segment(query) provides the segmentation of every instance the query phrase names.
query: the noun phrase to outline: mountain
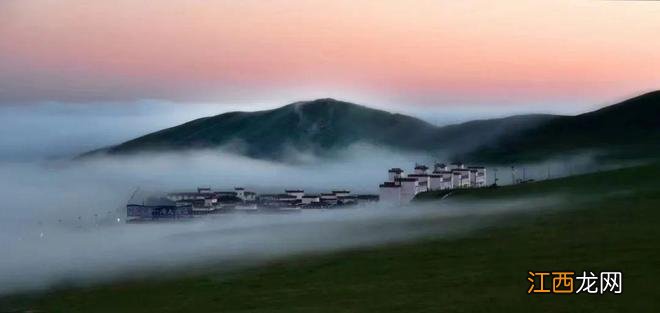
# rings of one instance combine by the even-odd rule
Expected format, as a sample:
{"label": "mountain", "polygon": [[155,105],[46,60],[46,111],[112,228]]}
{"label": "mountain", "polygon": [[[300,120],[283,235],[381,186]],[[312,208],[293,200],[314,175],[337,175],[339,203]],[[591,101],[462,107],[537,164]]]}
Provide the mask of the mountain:
{"label": "mountain", "polygon": [[524,130],[514,135],[505,136],[466,154],[460,157],[471,160],[482,160],[494,162],[504,162],[526,160],[536,160],[544,158],[582,151],[599,151],[618,158],[628,158],[651,157],[660,152],[660,91],[653,91],[595,111],[574,116],[562,116],[551,119],[535,127]]}
{"label": "mountain", "polygon": [[385,147],[413,151],[434,152],[444,150],[467,152],[506,135],[531,128],[556,118],[551,115],[526,115],[497,119],[474,121],[451,126],[437,127],[416,118],[400,114],[395,114],[333,99],[319,99],[312,101],[297,102],[276,109],[256,112],[233,112],[197,119],[190,122],[143,136],[115,146],[87,153],[86,156],[102,153],[113,154],[127,154],[148,151],[177,151],[193,149],[221,147],[255,158],[274,159],[284,159],[292,151],[303,151],[321,155],[328,154],[358,142],[365,142]]}

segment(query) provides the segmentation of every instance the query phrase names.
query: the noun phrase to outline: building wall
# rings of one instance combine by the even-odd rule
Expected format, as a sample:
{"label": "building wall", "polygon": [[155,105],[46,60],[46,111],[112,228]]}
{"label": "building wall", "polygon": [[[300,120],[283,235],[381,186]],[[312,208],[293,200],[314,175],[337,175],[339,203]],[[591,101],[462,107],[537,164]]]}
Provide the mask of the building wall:
{"label": "building wall", "polygon": [[391,203],[395,203],[400,204],[401,202],[401,187],[399,186],[397,187],[380,187],[379,189],[379,193],[380,201]]}
{"label": "building wall", "polygon": [[486,169],[478,169],[478,171],[476,177],[476,186],[478,187],[482,187],[486,186],[487,180]]}
{"label": "building wall", "polygon": [[295,196],[298,200],[302,199],[302,198],[304,195],[304,191],[297,191],[295,192],[287,192],[288,195]]}
{"label": "building wall", "polygon": [[406,203],[411,201],[417,193],[418,182],[416,181],[402,181],[401,184],[401,202]]}
{"label": "building wall", "polygon": [[432,190],[441,190],[442,188],[442,176],[437,176],[439,177],[434,176],[430,176],[432,177],[429,177],[429,189]]}
{"label": "building wall", "polygon": [[316,197],[318,198],[303,198],[301,199],[303,204],[308,204],[316,202],[319,202],[320,200],[320,198]]}

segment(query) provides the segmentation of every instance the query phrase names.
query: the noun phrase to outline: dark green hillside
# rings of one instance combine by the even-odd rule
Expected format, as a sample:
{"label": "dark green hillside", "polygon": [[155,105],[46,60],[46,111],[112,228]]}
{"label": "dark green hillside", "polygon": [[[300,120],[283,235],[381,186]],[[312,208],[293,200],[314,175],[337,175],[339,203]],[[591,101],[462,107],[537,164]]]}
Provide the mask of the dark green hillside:
{"label": "dark green hillside", "polygon": [[330,154],[357,142],[369,143],[388,148],[433,153],[442,151],[452,154],[454,159],[485,162],[508,162],[531,161],[581,151],[601,150],[613,157],[625,157],[636,158],[653,156],[660,153],[660,91],[656,91],[595,111],[575,116],[525,115],[496,119],[474,121],[442,127],[437,127],[416,118],[400,114],[396,114],[331,99],[324,99],[290,104],[277,109],[257,112],[233,112],[199,119],[137,138],[116,146],[92,152],[87,155],[105,152],[111,154],[124,154],[148,151],[178,151],[191,149],[222,147],[251,157],[269,159],[285,159],[291,152],[299,151],[322,155]]}
{"label": "dark green hillside", "polygon": [[112,154],[122,154],[149,151],[176,151],[199,148],[210,148],[222,146],[248,156],[257,158],[278,159],[285,158],[288,151],[304,151],[320,155],[332,152],[358,142],[365,142],[389,148],[429,152],[445,149],[456,148],[466,151],[485,141],[494,139],[511,132],[532,127],[553,117],[548,115],[530,115],[491,120],[475,121],[453,126],[437,127],[415,118],[400,114],[396,114],[331,99],[321,99],[312,101],[294,103],[277,109],[257,112],[233,112],[199,119],[147,135],[94,153],[105,152]]}
{"label": "dark green hillside", "polygon": [[560,117],[550,120],[538,127],[529,129],[518,134],[501,138],[493,144],[481,148],[466,157],[471,159],[502,161],[517,161],[523,159],[541,159],[545,157],[583,150],[602,150],[623,157],[650,157],[660,152],[660,91],[654,91],[599,110],[575,116],[568,116]]}
{"label": "dark green hillside", "polygon": [[[161,280],[141,280],[94,287],[55,290],[41,294],[16,296],[0,299],[0,312],[226,312],[601,312],[657,312],[659,307],[660,251],[658,247],[660,211],[660,165],[651,165],[494,189],[480,189],[455,197],[454,201],[476,201],[474,205],[498,203],[481,201],[504,199],[563,199],[551,210],[530,214],[514,214],[503,224],[460,238],[431,238],[419,242],[362,249],[336,254],[292,258],[227,277],[213,270],[204,274],[190,274],[183,268],[180,278]],[[623,275],[623,294],[604,294],[528,295],[527,271],[582,271],[621,271]],[[530,201],[530,207],[547,203]]]}
{"label": "dark green hillside", "polygon": [[[435,127],[418,119],[398,114],[393,114],[331,99],[321,99],[316,101],[295,103],[277,109],[257,112],[233,112],[200,119],[138,138],[109,149],[108,153],[127,153],[148,150],[175,150],[195,148],[206,148],[227,145],[248,156],[262,158],[280,158],[290,148],[318,153],[345,146],[358,141],[364,141],[387,146],[398,146],[412,150],[422,145],[422,140],[433,134]],[[417,137],[406,136],[411,131],[420,135]]]}

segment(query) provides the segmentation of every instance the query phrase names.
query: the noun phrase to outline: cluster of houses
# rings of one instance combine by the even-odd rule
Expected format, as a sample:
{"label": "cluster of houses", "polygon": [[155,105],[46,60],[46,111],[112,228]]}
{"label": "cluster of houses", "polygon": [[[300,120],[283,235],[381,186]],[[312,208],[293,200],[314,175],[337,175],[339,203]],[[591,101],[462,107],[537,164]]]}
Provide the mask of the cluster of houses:
{"label": "cluster of houses", "polygon": [[162,219],[168,218],[173,219],[221,213],[240,212],[275,212],[298,211],[305,209],[316,209],[348,207],[356,204],[379,201],[378,195],[360,194],[353,194],[348,190],[335,190],[329,193],[313,194],[305,194],[304,190],[285,190],[285,193],[277,194],[260,194],[238,187],[231,191],[214,191],[210,188],[198,188],[196,192],[176,192],[157,197],[153,196],[140,201],[132,199],[127,206],[127,221]]}
{"label": "cluster of houses", "polygon": [[435,164],[432,173],[426,165],[417,164],[413,173],[405,175],[403,170],[399,168],[393,168],[388,171],[388,180],[379,186],[379,195],[361,194],[353,194],[348,190],[335,190],[327,193],[315,194],[307,194],[301,189],[286,190],[280,194],[260,194],[238,187],[231,191],[215,191],[210,188],[198,188],[196,192],[175,192],[156,197],[149,197],[143,200],[136,200],[132,197],[127,206],[127,221],[135,221],[161,219],[174,219],[221,213],[238,212],[274,212],[299,211],[305,209],[315,209],[347,207],[363,203],[381,201],[401,204],[409,202],[419,193],[436,190],[445,190],[463,188],[477,188],[486,186],[486,169],[481,166],[473,166],[467,167],[461,163],[455,163],[448,166],[444,164]]}
{"label": "cluster of houses", "polygon": [[477,188],[486,186],[486,169],[482,166],[471,166],[467,167],[461,163],[455,163],[448,165],[436,163],[431,173],[427,166],[418,164],[416,165],[413,173],[405,175],[403,170],[399,168],[393,168],[388,171],[388,180],[379,186],[379,196],[381,201],[396,203],[406,203],[410,201],[418,194],[422,192],[437,190],[444,190],[462,188]]}

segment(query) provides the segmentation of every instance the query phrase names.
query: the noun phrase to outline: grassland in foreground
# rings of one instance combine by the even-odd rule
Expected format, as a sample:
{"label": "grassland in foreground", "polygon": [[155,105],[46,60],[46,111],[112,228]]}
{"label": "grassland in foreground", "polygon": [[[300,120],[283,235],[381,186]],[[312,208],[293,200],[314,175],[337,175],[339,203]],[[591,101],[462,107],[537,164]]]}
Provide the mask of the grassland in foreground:
{"label": "grassland in foreground", "polygon": [[[239,273],[229,278],[213,273],[166,280],[136,281],[86,288],[56,290],[44,294],[14,296],[0,300],[0,312],[33,310],[47,312],[334,312],[510,312],[656,312],[660,311],[660,245],[658,239],[660,232],[660,165],[648,165],[631,168],[514,186],[458,193],[450,197],[455,201],[485,200],[535,195],[561,195],[565,200],[558,209],[541,214],[519,216],[503,226],[489,228],[459,239],[430,239],[415,243],[391,245],[322,256],[297,257]],[[527,295],[527,273],[531,271],[623,271],[623,295]]]}

